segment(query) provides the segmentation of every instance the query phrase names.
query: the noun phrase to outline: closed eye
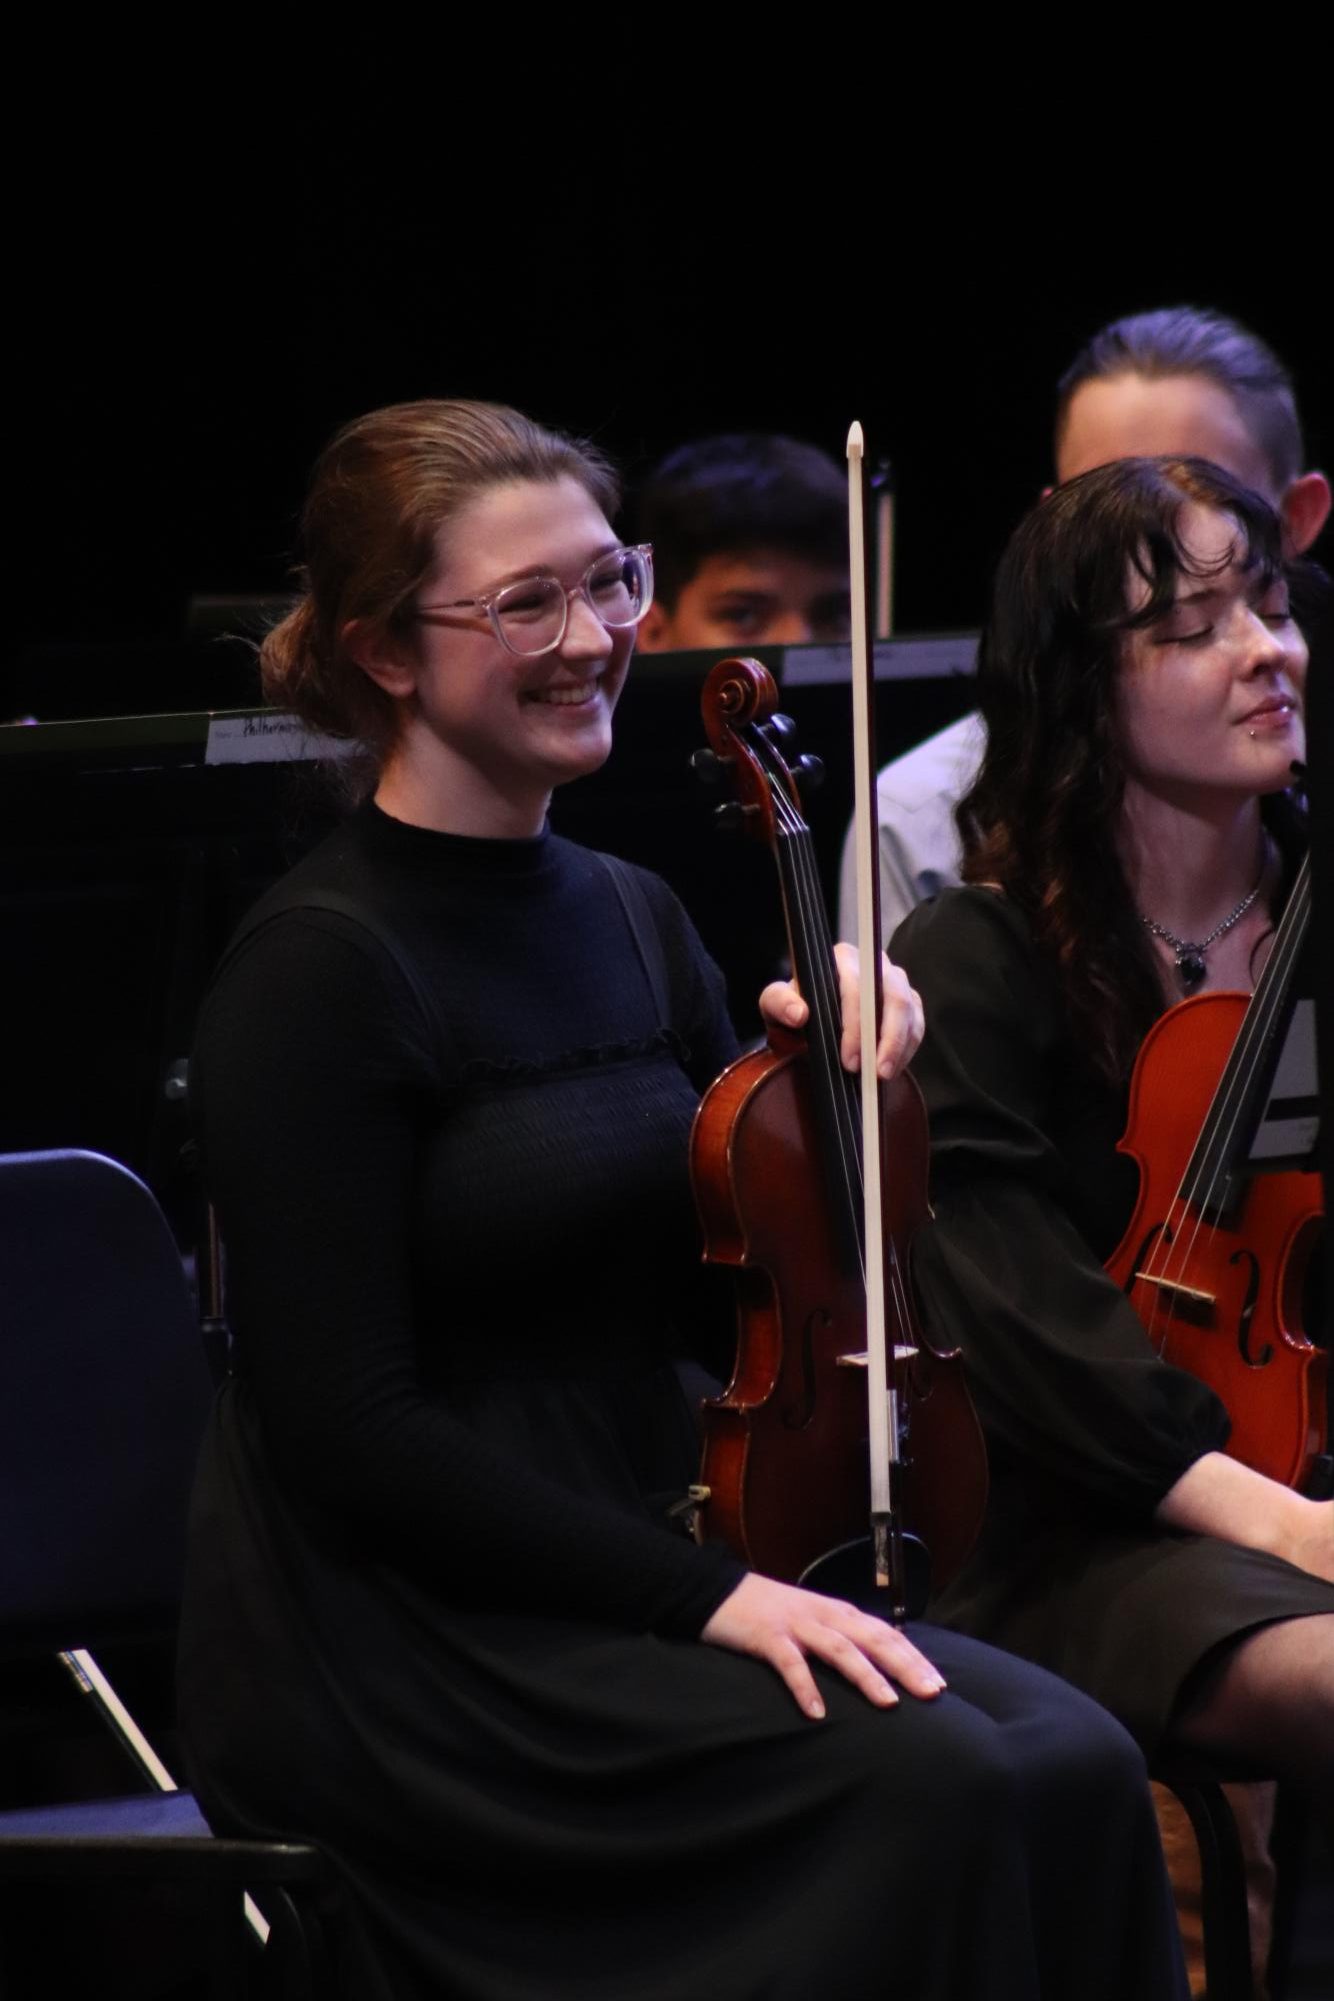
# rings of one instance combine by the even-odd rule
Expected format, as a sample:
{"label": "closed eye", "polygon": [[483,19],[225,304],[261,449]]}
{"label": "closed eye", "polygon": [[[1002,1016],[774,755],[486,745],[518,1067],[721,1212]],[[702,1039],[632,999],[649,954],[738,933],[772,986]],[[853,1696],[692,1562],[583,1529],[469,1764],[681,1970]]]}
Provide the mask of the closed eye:
{"label": "closed eye", "polygon": [[1152,643],[1159,648],[1174,645],[1201,645],[1214,637],[1214,625],[1208,624],[1188,632],[1172,632],[1156,636]]}
{"label": "closed eye", "polygon": [[1287,583],[1280,579],[1272,582],[1263,590],[1255,594],[1251,601],[1255,614],[1268,624],[1281,625],[1288,623],[1292,616]]}

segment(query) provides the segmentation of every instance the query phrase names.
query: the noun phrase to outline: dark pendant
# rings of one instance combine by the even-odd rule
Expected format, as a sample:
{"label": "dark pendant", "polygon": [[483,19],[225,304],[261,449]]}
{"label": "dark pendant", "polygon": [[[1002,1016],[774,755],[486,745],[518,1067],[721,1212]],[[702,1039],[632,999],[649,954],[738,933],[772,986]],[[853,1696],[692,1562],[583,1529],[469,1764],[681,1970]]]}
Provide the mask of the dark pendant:
{"label": "dark pendant", "polygon": [[1187,994],[1192,993],[1204,979],[1207,968],[1204,956],[1199,951],[1188,951],[1179,955],[1176,960],[1176,969],[1183,991]]}

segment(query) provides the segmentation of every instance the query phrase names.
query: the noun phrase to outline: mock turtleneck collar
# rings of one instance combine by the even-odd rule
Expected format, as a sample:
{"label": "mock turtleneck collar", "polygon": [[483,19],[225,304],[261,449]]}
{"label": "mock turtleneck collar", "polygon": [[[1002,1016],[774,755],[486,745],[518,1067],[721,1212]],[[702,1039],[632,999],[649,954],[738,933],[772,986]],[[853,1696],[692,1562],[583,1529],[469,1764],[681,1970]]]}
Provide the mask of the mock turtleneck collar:
{"label": "mock turtleneck collar", "polygon": [[513,839],[485,838],[454,834],[407,823],[388,815],[372,800],[366,800],[353,817],[352,826],[373,854],[391,856],[402,865],[431,872],[503,875],[523,875],[537,872],[549,858],[550,831],[548,822],[536,836]]}

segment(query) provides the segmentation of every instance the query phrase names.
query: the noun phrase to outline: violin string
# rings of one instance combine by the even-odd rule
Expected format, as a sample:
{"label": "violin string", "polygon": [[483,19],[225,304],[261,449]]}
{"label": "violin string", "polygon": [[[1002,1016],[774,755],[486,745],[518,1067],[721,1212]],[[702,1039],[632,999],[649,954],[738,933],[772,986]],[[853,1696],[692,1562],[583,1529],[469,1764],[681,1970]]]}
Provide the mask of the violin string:
{"label": "violin string", "polygon": [[[842,1020],[839,982],[827,914],[810,834],[793,808],[787,807],[779,813],[785,822],[790,811],[792,823],[793,882],[813,966],[818,965],[829,1033],[825,1041],[825,1084],[831,1093],[838,1135],[845,1201],[849,1204],[860,1264],[863,1298],[867,1297],[867,1254],[865,1212],[865,1181],[859,1095],[856,1101],[839,1057]],[[880,1331],[886,1380],[892,1396],[896,1385],[894,1328],[906,1339],[913,1324],[907,1303],[902,1272],[893,1235],[885,1233],[881,1228],[886,1292],[884,1323]],[[897,1423],[891,1419],[887,1447],[891,1472],[901,1463],[902,1447]],[[872,1338],[868,1314],[864,1336],[869,1354]]]}
{"label": "violin string", "polygon": [[[1270,1034],[1276,1009],[1284,996],[1304,937],[1309,901],[1309,867],[1305,862],[1294,885],[1287,918],[1280,930],[1254,996],[1243,1017],[1238,1036],[1216,1088],[1197,1143],[1176,1193],[1175,1202],[1184,1208],[1189,1200],[1187,1189],[1192,1164],[1204,1147],[1210,1178],[1193,1205],[1199,1218],[1211,1208],[1227,1175],[1226,1163],[1246,1104],[1254,1066]],[[1199,1221],[1177,1269],[1182,1269],[1199,1236]]]}
{"label": "violin string", "polygon": [[790,805],[786,811],[797,824],[788,827],[789,851],[793,864],[792,879],[797,915],[807,947],[807,979],[813,991],[807,996],[814,1034],[807,1038],[812,1060],[819,1074],[819,1083],[832,1110],[832,1136],[838,1153],[834,1165],[841,1187],[830,1192],[847,1203],[860,1259],[865,1259],[858,1225],[861,1167],[839,1053],[841,1017],[836,971],[828,945],[827,923],[817,883],[813,885],[809,838]]}
{"label": "violin string", "polygon": [[[811,959],[820,969],[826,1022],[831,1030],[826,1043],[831,1058],[837,1050],[840,1015],[836,965],[810,832],[784,792],[776,807],[777,818],[791,842],[794,859],[793,881],[807,938],[811,941]],[[859,1128],[841,1064],[835,1060],[825,1065],[825,1084],[834,1091],[847,1200],[856,1202],[859,1217],[864,1199],[864,1177]],[[911,1324],[905,1271],[892,1233],[885,1238],[885,1264],[887,1289],[900,1325],[906,1330]],[[862,1245],[862,1275],[865,1282],[865,1253]],[[862,1243],[862,1231],[857,1230],[858,1243]]]}
{"label": "violin string", "polygon": [[[802,893],[808,910],[821,932],[820,963],[829,969],[829,986],[833,1001],[832,1021],[839,1023],[837,973],[823,897],[809,832],[802,830]],[[846,1147],[850,1158],[859,1218],[863,1213],[865,1182],[859,1110],[855,1110],[847,1074],[839,1064],[836,1069],[839,1087],[838,1100],[848,1135]],[[913,1324],[904,1269],[894,1236],[882,1230],[886,1292],[890,1315],[906,1336]],[[865,1281],[865,1253],[863,1244],[863,1285]]]}
{"label": "violin string", "polygon": [[865,1268],[860,1219],[861,1161],[839,1054],[841,1015],[836,969],[809,831],[788,792],[785,780],[770,768],[772,752],[762,734],[759,738],[774,805],[776,823],[790,864],[789,878],[794,904],[793,919],[805,945],[806,981],[811,990],[805,996],[810,1011],[809,1058],[817,1071],[819,1085],[832,1109],[832,1136],[838,1153],[830,1164],[842,1187],[831,1190],[831,1199],[842,1199],[851,1218],[864,1284]]}
{"label": "violin string", "polygon": [[828,999],[830,1025],[828,1082],[834,1096],[847,1200],[851,1208],[864,1288],[866,1280],[866,1252],[864,1219],[865,1179],[859,1103],[839,1054],[842,1024],[841,994],[824,901],[809,835],[802,842],[802,892],[804,905],[818,941],[818,953]]}
{"label": "violin string", "polygon": [[1219,1143],[1211,1150],[1208,1198],[1211,1203],[1221,1178],[1226,1179],[1225,1166],[1246,1106],[1255,1067],[1272,1033],[1277,1014],[1284,1001],[1304,938],[1309,908],[1309,865],[1304,862],[1290,899],[1289,913],[1280,929],[1254,995],[1244,1015],[1235,1046],[1225,1070],[1207,1126],[1216,1127]]}
{"label": "violin string", "polygon": [[[1197,1143],[1174,1197],[1173,1208],[1190,1217],[1189,1231],[1179,1231],[1172,1243],[1160,1242],[1161,1255],[1156,1267],[1151,1257],[1148,1270],[1164,1281],[1151,1316],[1150,1335],[1160,1304],[1166,1321],[1170,1285],[1182,1281],[1197,1253],[1202,1233],[1217,1236],[1220,1226],[1210,1215],[1228,1176],[1228,1162],[1247,1103],[1253,1070],[1271,1033],[1276,1013],[1285,997],[1304,939],[1309,913],[1309,857],[1299,871],[1284,918],[1255,994],[1244,1015],[1236,1042],[1216,1088]],[[1186,1192],[1193,1165],[1203,1148],[1210,1178],[1192,1199]],[[1166,1327],[1158,1344],[1160,1351],[1168,1336]]]}
{"label": "violin string", "polygon": [[[821,1072],[820,1082],[832,1107],[843,1201],[848,1205],[853,1225],[852,1238],[858,1249],[863,1294],[866,1289],[866,1250],[864,1236],[865,1185],[860,1126],[839,1054],[841,1031],[841,1004],[836,962],[810,832],[787,791],[786,780],[770,767],[770,746],[760,737],[779,836],[790,864],[787,874],[795,907],[794,920],[804,942],[811,993],[806,996],[816,1034],[807,1037],[810,1059]],[[893,1234],[882,1232],[889,1321],[908,1339],[913,1325],[905,1271]],[[892,1347],[885,1359],[890,1382],[894,1380]],[[899,1460],[896,1438],[890,1444],[891,1462]]]}
{"label": "violin string", "polygon": [[[830,968],[831,986],[836,990],[837,975],[823,898],[809,833],[804,846],[806,892],[812,908],[817,912],[823,928],[822,962]],[[911,1325],[903,1266],[892,1234],[884,1237],[887,1289],[901,1325],[906,1328]],[[846,1109],[847,1122],[851,1135],[849,1150],[852,1160],[859,1206],[864,1203],[864,1173],[859,1116],[854,1112],[852,1096],[847,1083],[847,1074],[840,1067],[840,1102]]]}

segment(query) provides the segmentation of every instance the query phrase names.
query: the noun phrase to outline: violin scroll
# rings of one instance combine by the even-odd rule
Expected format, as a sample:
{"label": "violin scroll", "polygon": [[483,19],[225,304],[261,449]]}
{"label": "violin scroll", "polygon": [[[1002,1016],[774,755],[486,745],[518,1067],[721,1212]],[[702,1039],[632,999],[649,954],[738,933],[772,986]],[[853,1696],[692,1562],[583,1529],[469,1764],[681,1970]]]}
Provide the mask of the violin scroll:
{"label": "violin scroll", "polygon": [[823,761],[808,752],[793,756],[797,733],[795,722],[777,709],[779,689],[764,665],[746,656],[720,661],[709,675],[702,696],[702,712],[710,744],[692,753],[691,767],[703,784],[713,787],[730,777],[735,795],[713,809],[717,825],[724,831],[746,830],[772,847],[778,837],[772,788],[779,786],[799,816],[804,792],[817,789],[824,776]]}

